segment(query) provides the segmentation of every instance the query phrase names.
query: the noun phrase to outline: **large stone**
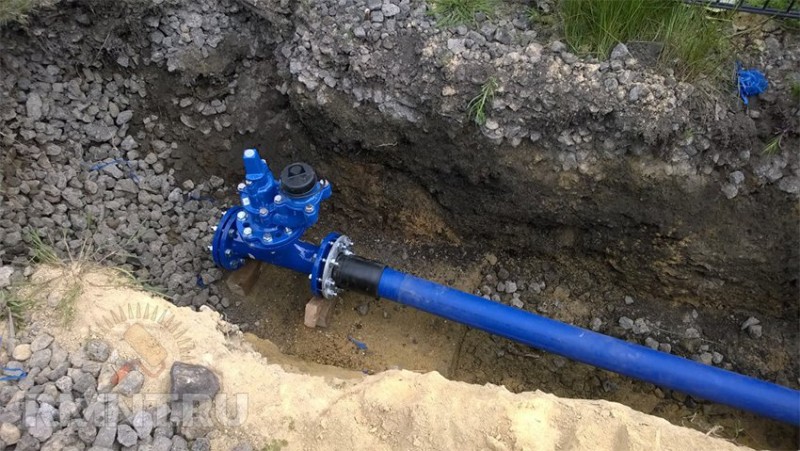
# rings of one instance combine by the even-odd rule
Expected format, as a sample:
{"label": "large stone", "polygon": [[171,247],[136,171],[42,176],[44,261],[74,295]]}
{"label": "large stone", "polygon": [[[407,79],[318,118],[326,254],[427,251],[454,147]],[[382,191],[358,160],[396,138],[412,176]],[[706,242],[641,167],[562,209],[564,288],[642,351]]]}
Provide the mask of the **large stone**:
{"label": "large stone", "polygon": [[0,266],[0,289],[8,287],[11,285],[11,277],[14,272],[14,268],[10,266]]}
{"label": "large stone", "polygon": [[2,423],[0,426],[0,440],[8,446],[12,446],[18,442],[21,436],[20,429],[16,425],[9,423]]}
{"label": "large stone", "polygon": [[140,410],[134,414],[131,420],[131,423],[136,431],[139,438],[144,439],[149,437],[152,433],[154,426],[154,421],[152,415],[146,411]]}
{"label": "large stone", "polygon": [[91,359],[97,362],[105,362],[108,358],[110,354],[110,347],[106,341],[98,339],[92,339],[87,342],[84,348],[85,354]]}
{"label": "large stone", "polygon": [[92,445],[96,447],[108,448],[112,448],[114,443],[117,431],[117,424],[106,424],[99,429]]}
{"label": "large stone", "polygon": [[116,133],[116,129],[101,123],[93,123],[85,126],[84,131],[87,137],[96,142],[105,142],[109,141],[114,137]]}
{"label": "large stone", "polygon": [[47,348],[53,341],[53,337],[48,334],[41,334],[34,339],[31,344],[31,352],[37,352]]}
{"label": "large stone", "polygon": [[140,371],[134,370],[128,373],[119,383],[114,390],[120,394],[126,396],[131,396],[140,392],[144,382],[144,376]]}
{"label": "large stone", "polygon": [[44,349],[33,353],[28,362],[29,368],[40,368],[42,369],[49,366],[49,362],[51,358],[51,351],[48,349]]}
{"label": "large stone", "polygon": [[117,432],[117,441],[122,445],[128,447],[135,445],[137,443],[138,437],[137,433],[129,426],[125,424],[123,424],[118,427]]}
{"label": "large stone", "polygon": [[220,388],[219,382],[217,376],[210,370],[204,366],[189,364],[181,362],[175,362],[172,366],[170,374],[171,380],[171,394],[183,397],[189,396],[213,398],[218,392]]}
{"label": "large stone", "polygon": [[22,362],[27,360],[31,357],[32,353],[30,344],[20,344],[15,347],[13,351],[12,356],[14,360]]}
{"label": "large stone", "polygon": [[31,92],[28,96],[26,103],[26,108],[27,116],[33,120],[37,122],[41,118],[43,114],[42,110],[43,106],[43,102],[41,96],[35,92]]}

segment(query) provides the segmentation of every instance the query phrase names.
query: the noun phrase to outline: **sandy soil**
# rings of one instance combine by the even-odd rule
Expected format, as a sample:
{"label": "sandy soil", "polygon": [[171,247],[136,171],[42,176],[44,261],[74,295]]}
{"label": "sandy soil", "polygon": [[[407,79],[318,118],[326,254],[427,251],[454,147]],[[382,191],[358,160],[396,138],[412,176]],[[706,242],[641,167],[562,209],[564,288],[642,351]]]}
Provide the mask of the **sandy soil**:
{"label": "sandy soil", "polygon": [[[214,415],[215,429],[210,435],[214,449],[228,449],[238,441],[248,441],[257,449],[316,449],[333,450],[372,449],[489,449],[496,450],[575,449],[608,450],[639,449],[743,449],[733,444],[606,401],[562,399],[542,392],[511,393],[502,386],[481,386],[447,380],[437,372],[422,374],[397,369],[369,376],[329,366],[307,363],[282,355],[275,346],[252,335],[245,336],[211,310],[194,312],[135,289],[107,270],[81,273],[82,289],[74,304],[76,314],[72,324],[64,325],[58,309],[39,307],[34,319],[68,349],[75,349],[91,337],[105,337],[122,357],[139,358],[151,373],[142,391],[153,394],[169,392],[168,368],[175,360],[206,365],[217,373],[222,385]],[[37,275],[37,291],[46,299],[48,291],[63,291],[78,275],[43,269]]]}

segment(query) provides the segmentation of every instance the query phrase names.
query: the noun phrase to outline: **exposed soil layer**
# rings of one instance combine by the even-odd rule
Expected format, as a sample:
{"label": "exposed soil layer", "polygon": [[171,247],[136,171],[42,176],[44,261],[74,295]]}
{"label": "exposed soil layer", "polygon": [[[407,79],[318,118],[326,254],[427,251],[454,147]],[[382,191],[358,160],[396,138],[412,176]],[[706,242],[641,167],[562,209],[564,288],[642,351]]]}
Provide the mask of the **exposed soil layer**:
{"label": "exposed soil layer", "polygon": [[[176,361],[200,366],[214,373],[217,384],[209,411],[197,410],[194,422],[179,421],[172,443],[217,450],[241,449],[332,450],[370,449],[379,450],[416,449],[427,450],[454,449],[547,449],[562,448],[586,450],[648,449],[654,445],[663,450],[700,449],[745,449],[718,438],[677,426],[613,402],[563,399],[543,392],[514,393],[494,385],[479,386],[448,380],[434,372],[423,374],[396,370],[368,376],[328,366],[310,364],[279,354],[271,343],[243,333],[209,309],[178,308],[167,301],[133,289],[109,270],[41,267],[31,282],[44,299],[76,282],[82,285],[81,294],[73,300],[75,308],[85,313],[66,326],[59,311],[41,307],[34,312],[35,330],[18,337],[27,342],[46,335],[54,348],[74,362],[89,342],[103,341],[109,361],[143,357],[141,349],[131,348],[128,330],[137,327],[159,337],[167,367]],[[141,440],[134,433],[133,442],[142,447],[164,447],[164,431],[172,426],[175,415],[157,416],[174,382],[168,370],[147,375],[135,395],[114,391],[113,405],[117,408],[121,431],[130,420],[140,431],[142,424],[128,418],[131,411],[156,412]],[[66,429],[57,431],[59,448],[83,447],[84,436]],[[145,312],[158,312],[162,317],[158,321],[149,318]],[[2,381],[3,389],[15,388]],[[180,343],[194,344],[184,348]]]}
{"label": "exposed soil layer", "polygon": [[[586,328],[597,319],[599,331],[640,343],[649,338],[670,345],[673,353],[691,358],[714,351],[725,357],[718,365],[795,388],[800,387],[797,283],[800,209],[795,196],[755,180],[734,199],[727,199],[718,188],[721,172],[668,175],[656,142],[651,152],[627,152],[593,163],[592,171],[552,170],[556,150],[527,139],[517,145],[496,145],[472,125],[454,124],[431,112],[413,124],[389,117],[376,106],[357,104],[342,92],[327,92],[322,103],[290,75],[270,32],[255,52],[229,35],[201,66],[169,68],[156,62],[123,69],[141,79],[149,95],[130,99],[136,119],[158,116],[157,134],[141,120],[131,121],[130,134],[147,133],[142,150],[150,149],[151,133],[177,146],[164,161],[180,183],[223,177],[224,187],[213,192],[214,203],[222,208],[236,201],[233,188],[241,180],[241,149],[257,146],[275,172],[291,161],[304,160],[333,183],[334,196],[324,204],[320,222],[306,238],[313,243],[333,229],[352,236],[358,253],[426,278],[511,303],[516,298],[523,308]],[[275,343],[281,351],[307,361],[371,373],[395,368],[439,372],[449,378],[477,384],[494,383],[516,392],[540,389],[565,397],[611,399],[680,424],[758,448],[791,449],[797,445],[797,431],[791,427],[698,400],[537,351],[385,301],[349,294],[339,301],[331,328],[313,331],[302,326],[303,307],[308,298],[307,279],[279,269],[264,267],[255,293],[243,299],[218,286],[232,305],[220,309],[225,318]],[[91,50],[111,36],[96,52],[101,62],[95,70],[108,76],[121,69],[115,64],[125,43],[146,48],[150,39],[139,23],[145,15],[169,15],[156,7],[121,18],[116,6],[103,3],[94,11],[78,1],[56,17],[35,18],[32,26],[69,29],[73,15],[95,14],[91,31],[102,37],[84,45]],[[231,127],[213,127],[211,119],[179,103],[184,99],[206,104],[224,98]],[[522,286],[517,297],[494,289],[502,271]],[[763,324],[763,336],[753,337],[739,326],[753,315]],[[621,317],[646,321],[650,332],[640,333],[620,327]],[[241,10],[235,16],[266,31],[273,24]],[[3,36],[23,42],[34,38],[23,29]],[[554,140],[561,131],[552,123],[542,132]],[[708,153],[734,151],[735,144],[724,144]],[[349,337],[368,344],[367,352],[358,351]],[[688,335],[687,328],[702,332],[699,338]]]}

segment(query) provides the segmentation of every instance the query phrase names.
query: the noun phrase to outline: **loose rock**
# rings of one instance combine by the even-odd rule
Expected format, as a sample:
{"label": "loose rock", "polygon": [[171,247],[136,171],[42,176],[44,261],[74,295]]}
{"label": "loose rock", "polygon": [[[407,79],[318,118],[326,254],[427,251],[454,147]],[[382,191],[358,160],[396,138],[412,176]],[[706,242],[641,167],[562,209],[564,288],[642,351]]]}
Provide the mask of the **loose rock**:
{"label": "loose rock", "polygon": [[212,398],[216,395],[220,388],[219,382],[217,376],[210,370],[206,367],[179,362],[175,362],[172,367],[170,375],[171,379],[171,394],[180,396],[187,395],[196,395],[205,396]]}

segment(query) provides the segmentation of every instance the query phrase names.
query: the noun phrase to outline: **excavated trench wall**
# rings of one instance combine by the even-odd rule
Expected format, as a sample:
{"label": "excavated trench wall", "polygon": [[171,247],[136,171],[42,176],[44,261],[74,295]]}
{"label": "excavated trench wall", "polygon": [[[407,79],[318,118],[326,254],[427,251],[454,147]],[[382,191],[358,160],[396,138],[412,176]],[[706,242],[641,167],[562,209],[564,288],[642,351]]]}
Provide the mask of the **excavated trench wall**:
{"label": "excavated trench wall", "polygon": [[[133,81],[142,98],[131,97],[131,103],[161,114],[117,128],[119,139],[96,132],[86,144],[108,142],[138,156],[136,140],[122,132],[156,132],[157,137],[181,138],[168,149],[163,141],[155,150],[170,156],[180,179],[197,166],[226,168],[231,176],[237,173],[239,147],[251,142],[268,148],[277,164],[305,157],[345,180],[339,201],[359,212],[371,209],[362,200],[374,196],[374,178],[397,185],[382,189],[402,215],[365,214],[376,226],[415,229],[414,216],[428,216],[435,226],[421,232],[448,240],[486,243],[484,247],[534,255],[590,256],[632,294],[675,300],[711,301],[733,308],[743,307],[786,318],[796,318],[800,241],[798,109],[788,92],[790,81],[798,76],[798,34],[773,25],[763,29],[746,57],[764,68],[772,86],[747,112],[723,84],[695,86],[648,62],[653,55],[619,48],[608,62],[576,57],[561,42],[537,43],[537,30],[515,16],[449,29],[437,29],[423,2],[395,1],[361,3],[344,1],[284,2],[128,2],[122,10],[118,4],[65,2],[55,8],[85,10],[64,34],[64,43],[46,42],[48,52],[70,48],[81,64],[143,74],[145,87]],[[499,86],[486,111],[488,119],[478,128],[468,117],[467,104],[489,78]],[[59,17],[45,14],[32,23],[39,40],[58,34],[45,26]],[[781,152],[766,154],[761,151],[778,126],[784,130]],[[201,86],[208,102],[192,102],[191,95]],[[88,151],[100,157],[114,153],[100,145]],[[280,124],[288,116],[302,129],[288,130]],[[177,85],[157,74],[163,70],[184,82]],[[7,134],[4,141],[11,146],[16,140]]]}
{"label": "excavated trench wall", "polygon": [[[750,61],[764,68],[773,86],[747,113],[738,98],[722,83],[712,90],[679,81],[670,72],[649,63],[651,55],[618,49],[609,61],[577,58],[561,42],[537,43],[537,31],[515,17],[449,29],[437,29],[423,2],[368,2],[368,12],[357,2],[257,2],[250,5],[272,25],[263,31],[277,41],[275,56],[291,104],[318,143],[328,143],[357,162],[379,163],[408,176],[439,205],[445,222],[462,237],[514,252],[548,255],[591,255],[634,294],[684,300],[716,301],[729,308],[746,307],[788,318],[797,317],[799,214],[798,109],[788,94],[788,80],[798,76],[798,35],[770,25],[747,51],[760,53]],[[487,110],[488,120],[479,128],[469,120],[466,106],[490,77],[500,86]],[[766,155],[761,152],[776,127],[789,127],[781,154]]]}

